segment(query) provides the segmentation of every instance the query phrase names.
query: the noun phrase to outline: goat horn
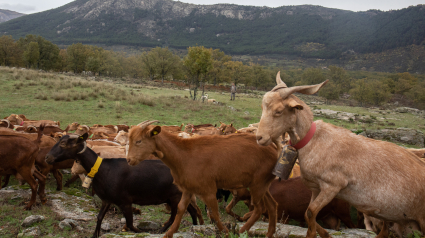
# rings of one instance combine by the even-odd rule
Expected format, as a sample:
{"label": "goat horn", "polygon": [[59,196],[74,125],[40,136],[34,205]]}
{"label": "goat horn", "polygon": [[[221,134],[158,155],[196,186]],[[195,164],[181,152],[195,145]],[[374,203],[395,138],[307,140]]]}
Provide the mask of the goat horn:
{"label": "goat horn", "polygon": [[280,71],[279,71],[276,76],[276,81],[277,85],[281,85],[287,87],[287,86],[282,80],[280,76]]}
{"label": "goat horn", "polygon": [[327,80],[319,84],[314,85],[298,86],[287,88],[286,85],[278,85],[271,91],[274,92],[279,91],[280,95],[283,99],[287,98],[288,96],[296,92],[298,92],[304,94],[310,95],[314,94],[330,80]]}
{"label": "goat horn", "polygon": [[142,122],[137,125],[138,126],[143,126],[144,123],[149,122],[149,120],[146,120]]}
{"label": "goat horn", "polygon": [[2,119],[0,120],[7,123],[7,127],[5,128],[9,128],[10,124],[10,121],[6,119]]}
{"label": "goat horn", "polygon": [[160,122],[157,120],[151,121],[147,120],[149,121],[146,121],[138,125],[140,127],[143,129],[147,127],[147,126],[156,122]]}

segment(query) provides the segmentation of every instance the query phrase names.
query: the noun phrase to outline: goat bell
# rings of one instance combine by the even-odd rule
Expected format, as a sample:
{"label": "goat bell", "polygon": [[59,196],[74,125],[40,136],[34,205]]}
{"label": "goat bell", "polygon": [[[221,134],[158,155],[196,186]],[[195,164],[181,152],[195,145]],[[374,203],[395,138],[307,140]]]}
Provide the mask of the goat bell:
{"label": "goat bell", "polygon": [[82,185],[82,187],[86,188],[86,189],[90,188],[93,178],[86,176]]}
{"label": "goat bell", "polygon": [[279,179],[279,180],[283,178],[286,181],[289,177],[296,161],[298,157],[298,152],[294,147],[287,145],[285,146],[284,146],[280,154],[277,162],[272,172],[272,174],[280,178]]}

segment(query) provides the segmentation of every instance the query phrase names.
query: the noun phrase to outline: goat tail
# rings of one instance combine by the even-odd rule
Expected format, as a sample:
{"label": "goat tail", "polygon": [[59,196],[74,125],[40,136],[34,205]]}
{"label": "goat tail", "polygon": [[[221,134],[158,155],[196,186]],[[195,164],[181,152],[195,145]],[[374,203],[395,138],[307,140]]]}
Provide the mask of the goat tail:
{"label": "goat tail", "polygon": [[39,127],[37,139],[36,139],[35,143],[39,146],[41,142],[41,140],[45,126],[45,124],[41,124]]}

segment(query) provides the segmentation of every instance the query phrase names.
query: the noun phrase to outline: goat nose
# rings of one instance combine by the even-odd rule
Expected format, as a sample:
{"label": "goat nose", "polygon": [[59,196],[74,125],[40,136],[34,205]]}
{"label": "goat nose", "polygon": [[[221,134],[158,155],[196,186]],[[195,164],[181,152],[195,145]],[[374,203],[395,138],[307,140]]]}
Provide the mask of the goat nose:
{"label": "goat nose", "polygon": [[256,139],[257,141],[261,141],[262,140],[262,136],[258,135],[257,134]]}

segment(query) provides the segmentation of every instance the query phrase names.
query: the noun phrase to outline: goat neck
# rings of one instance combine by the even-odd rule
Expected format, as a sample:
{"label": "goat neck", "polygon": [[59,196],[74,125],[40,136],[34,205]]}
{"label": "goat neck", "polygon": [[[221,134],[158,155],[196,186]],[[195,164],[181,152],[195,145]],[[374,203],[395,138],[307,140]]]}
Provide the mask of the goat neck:
{"label": "goat neck", "polygon": [[84,152],[75,156],[77,161],[82,165],[87,172],[90,172],[96,161],[98,156],[94,151],[89,148],[87,148]]}

